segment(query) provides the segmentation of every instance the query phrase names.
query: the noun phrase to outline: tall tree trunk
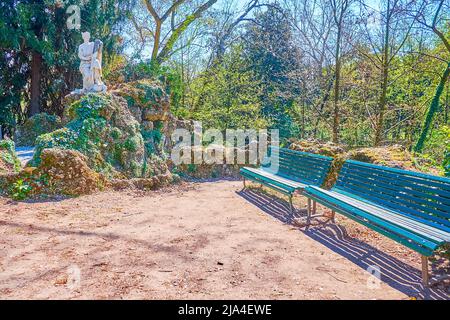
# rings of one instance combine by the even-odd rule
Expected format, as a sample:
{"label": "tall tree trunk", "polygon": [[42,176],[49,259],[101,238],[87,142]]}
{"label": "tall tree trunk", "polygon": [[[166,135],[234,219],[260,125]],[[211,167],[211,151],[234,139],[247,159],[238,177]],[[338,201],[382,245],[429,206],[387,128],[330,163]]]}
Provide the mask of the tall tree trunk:
{"label": "tall tree trunk", "polygon": [[306,112],[306,104],[304,99],[302,99],[302,129],[301,138],[304,139],[306,138],[306,118],[305,120]]}
{"label": "tall tree trunk", "polygon": [[152,53],[152,60],[151,60],[153,63],[157,61],[157,59],[159,51],[161,38],[161,34],[162,22],[158,20],[154,23],[156,23],[156,26],[154,36],[154,41]]}
{"label": "tall tree trunk", "polygon": [[379,100],[378,112],[378,116],[375,134],[375,138],[374,145],[378,147],[381,143],[383,138],[383,134],[384,120],[386,108],[387,100],[387,90],[388,80],[389,68],[386,62],[383,63],[382,75],[381,94]]}
{"label": "tall tree trunk", "polygon": [[431,105],[426,117],[420,137],[415,147],[414,146],[414,151],[419,152],[419,153],[423,151],[424,145],[434,118],[435,113],[439,110],[440,99],[445,88],[446,83],[450,75],[450,63],[449,63],[442,77],[438,86],[434,97],[431,103]]}
{"label": "tall tree trunk", "polygon": [[378,147],[381,143],[383,138],[383,134],[384,120],[387,101],[387,91],[389,71],[389,46],[390,34],[391,10],[391,2],[392,1],[388,0],[387,5],[387,16],[385,34],[383,46],[382,76],[381,87],[381,93],[379,98],[378,111],[378,117],[376,126],[375,130],[375,134],[374,145]]}
{"label": "tall tree trunk", "polygon": [[40,112],[40,87],[42,75],[42,55],[38,52],[33,50],[32,54],[31,71],[31,79],[30,92],[31,90],[30,105],[29,116],[32,116]]}
{"label": "tall tree trunk", "polygon": [[[340,89],[341,67],[340,51],[341,43],[341,37],[342,27],[341,24],[338,28],[335,61],[336,70],[335,71],[335,75],[334,98],[334,105],[333,128],[333,143],[339,143],[339,132],[340,118],[339,120],[340,112],[339,104],[340,102]],[[342,21],[339,22],[342,24]]]}
{"label": "tall tree trunk", "polygon": [[449,121],[449,117],[450,101],[450,86],[448,83],[447,85],[447,92],[446,97],[445,110],[445,114],[444,123],[447,125]]}

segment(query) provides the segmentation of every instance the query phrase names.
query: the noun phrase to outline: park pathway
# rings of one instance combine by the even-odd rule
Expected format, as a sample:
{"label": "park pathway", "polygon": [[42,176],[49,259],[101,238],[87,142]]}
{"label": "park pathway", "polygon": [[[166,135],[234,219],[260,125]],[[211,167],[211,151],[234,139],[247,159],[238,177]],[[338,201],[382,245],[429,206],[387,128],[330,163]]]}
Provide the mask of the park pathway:
{"label": "park pathway", "polygon": [[35,150],[34,147],[17,147],[16,150],[17,155],[23,167],[32,159]]}

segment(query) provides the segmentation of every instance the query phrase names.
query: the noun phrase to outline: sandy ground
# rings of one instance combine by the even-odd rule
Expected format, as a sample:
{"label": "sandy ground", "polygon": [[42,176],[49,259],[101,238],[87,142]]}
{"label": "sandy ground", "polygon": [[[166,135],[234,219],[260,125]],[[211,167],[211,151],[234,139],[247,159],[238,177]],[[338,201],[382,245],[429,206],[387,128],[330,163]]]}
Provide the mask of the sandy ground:
{"label": "sandy ground", "polygon": [[[305,231],[291,224],[287,217],[286,202],[255,190],[240,192],[242,184],[236,180],[184,184],[156,192],[107,192],[79,198],[45,202],[17,203],[0,197],[0,299],[41,299],[411,299],[449,299],[449,294],[445,288],[425,289],[420,284],[419,259],[418,255],[343,218],[338,219],[338,226],[317,226]],[[370,265],[381,269],[382,282],[375,281],[366,270]],[[297,202],[298,215],[305,214],[303,198]],[[349,231],[350,237],[343,237],[342,225]]]}

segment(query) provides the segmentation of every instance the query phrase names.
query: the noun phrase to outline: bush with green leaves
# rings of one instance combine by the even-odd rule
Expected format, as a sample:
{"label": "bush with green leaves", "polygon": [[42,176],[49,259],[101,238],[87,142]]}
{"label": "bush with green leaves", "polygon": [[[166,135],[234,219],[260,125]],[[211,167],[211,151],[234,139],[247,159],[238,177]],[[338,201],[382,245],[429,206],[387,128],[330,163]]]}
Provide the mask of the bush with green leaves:
{"label": "bush with green leaves", "polygon": [[15,145],[13,141],[9,140],[0,140],[0,174],[4,173],[17,172],[20,170],[21,166],[20,160],[19,160],[15,151]]}
{"label": "bush with green leaves", "polygon": [[10,192],[11,196],[14,200],[24,200],[28,197],[32,190],[32,187],[22,179],[17,180],[14,184],[12,184]]}

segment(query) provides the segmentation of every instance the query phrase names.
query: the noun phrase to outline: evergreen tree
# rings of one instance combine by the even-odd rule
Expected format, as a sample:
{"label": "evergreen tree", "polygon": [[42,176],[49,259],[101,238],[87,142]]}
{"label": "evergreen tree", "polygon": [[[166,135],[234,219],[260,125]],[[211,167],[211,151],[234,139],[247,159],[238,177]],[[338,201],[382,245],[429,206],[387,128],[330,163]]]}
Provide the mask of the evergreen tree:
{"label": "evergreen tree", "polygon": [[247,27],[244,36],[244,51],[249,64],[248,68],[254,71],[256,79],[261,82],[262,87],[259,98],[262,104],[262,113],[270,122],[272,127],[280,129],[280,136],[286,138],[297,134],[296,127],[293,122],[291,114],[295,100],[299,93],[300,81],[298,75],[300,70],[299,57],[299,49],[294,45],[291,26],[286,13],[282,8],[275,6],[270,6],[267,10],[256,15],[254,23],[250,22]]}

